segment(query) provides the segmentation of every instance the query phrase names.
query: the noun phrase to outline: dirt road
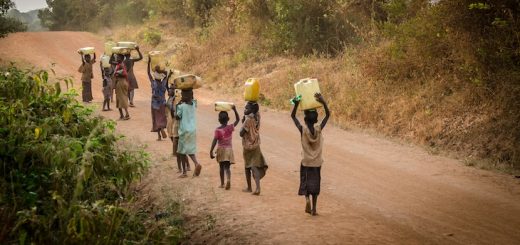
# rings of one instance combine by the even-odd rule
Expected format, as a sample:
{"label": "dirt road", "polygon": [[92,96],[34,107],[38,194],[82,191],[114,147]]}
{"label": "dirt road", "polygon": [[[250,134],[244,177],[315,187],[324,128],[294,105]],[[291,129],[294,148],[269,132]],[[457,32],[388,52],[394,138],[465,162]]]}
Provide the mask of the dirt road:
{"label": "dirt road", "polygon": [[[239,136],[235,133],[233,142],[238,162],[232,168],[232,188],[229,192],[218,188],[219,182],[217,164],[208,156],[214,128],[218,125],[217,116],[209,104],[215,99],[222,99],[208,90],[195,91],[200,104],[198,111],[198,143],[199,157],[204,167],[201,178],[177,179],[176,167],[170,155],[171,143],[167,141],[156,142],[156,134],[150,132],[150,89],[145,74],[145,65],[142,61],[136,68],[140,86],[136,93],[137,107],[130,110],[131,120],[118,123],[118,130],[134,140],[146,144],[156,160],[149,175],[143,182],[148,194],[157,199],[157,211],[171,198],[179,198],[184,204],[190,243],[325,244],[520,244],[520,181],[509,176],[467,167],[457,160],[431,155],[422,149],[362,133],[342,130],[330,125],[324,131],[324,165],[322,171],[322,191],[318,203],[319,216],[312,217],[304,213],[304,198],[297,196],[300,153],[299,135],[287,113],[262,110],[262,148],[270,167],[263,181],[262,195],[258,197],[240,192],[244,185],[243,166]],[[73,75],[78,82],[79,74],[75,71],[81,62],[75,50],[83,46],[94,46],[101,52],[103,40],[93,34],[85,33],[58,32],[54,33],[27,33],[15,34],[0,40],[0,58],[4,61],[25,61],[41,68],[56,62],[55,70],[61,75]],[[95,72],[94,87],[95,104],[99,107],[102,100],[100,75]],[[116,111],[101,114],[115,120],[118,116]]]}

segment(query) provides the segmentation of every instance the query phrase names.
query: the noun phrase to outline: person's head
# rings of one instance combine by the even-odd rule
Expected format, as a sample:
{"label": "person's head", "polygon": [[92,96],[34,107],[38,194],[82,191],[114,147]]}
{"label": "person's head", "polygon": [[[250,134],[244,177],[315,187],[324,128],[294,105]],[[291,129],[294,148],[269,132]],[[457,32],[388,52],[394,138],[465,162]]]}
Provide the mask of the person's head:
{"label": "person's head", "polygon": [[191,102],[193,99],[193,90],[191,89],[187,90],[182,90],[181,93],[181,101],[186,102]]}
{"label": "person's head", "polygon": [[175,96],[175,89],[173,88],[169,88],[168,91],[168,96],[172,97]]}
{"label": "person's head", "polygon": [[222,111],[220,112],[219,113],[218,118],[219,122],[223,125],[227,125],[227,124],[229,121],[229,116],[227,112],[226,111]]}
{"label": "person's head", "polygon": [[130,52],[125,54],[124,55],[125,58],[130,58],[131,56]]}
{"label": "person's head", "polygon": [[104,75],[109,75],[111,70],[109,69],[111,68],[105,68],[107,67],[103,68],[103,71]]}
{"label": "person's head", "polygon": [[305,110],[304,113],[304,120],[306,124],[308,124],[313,125],[318,122],[318,112],[315,110]]}
{"label": "person's head", "polygon": [[247,115],[252,114],[250,113],[255,114],[259,111],[259,107],[258,103],[254,102],[247,102],[247,103],[245,107],[244,114]]}
{"label": "person's head", "polygon": [[84,57],[84,58],[86,62],[90,62],[91,61],[91,57],[90,54],[86,54]]}
{"label": "person's head", "polygon": [[116,62],[121,63],[124,59],[124,55],[120,54],[116,54]]}

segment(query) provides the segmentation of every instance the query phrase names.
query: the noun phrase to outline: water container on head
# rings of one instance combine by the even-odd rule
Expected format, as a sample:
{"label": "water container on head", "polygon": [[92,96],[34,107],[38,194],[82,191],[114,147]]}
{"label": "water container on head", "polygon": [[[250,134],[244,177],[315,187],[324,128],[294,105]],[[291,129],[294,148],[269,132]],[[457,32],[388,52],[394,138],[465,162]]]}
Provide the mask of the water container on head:
{"label": "water container on head", "polygon": [[123,47],[114,47],[113,46],[112,51],[115,54],[119,54],[124,55],[129,54],[131,50],[129,48]]}
{"label": "water container on head", "polygon": [[117,46],[119,47],[123,47],[128,48],[133,50],[134,49],[138,46],[136,42],[124,41],[119,41],[121,42],[117,42]]}
{"label": "water container on head", "polygon": [[112,54],[112,48],[115,47],[116,47],[116,43],[112,41],[107,41],[109,42],[105,42],[104,47],[104,54],[108,56],[111,56]]}
{"label": "water container on head", "polygon": [[235,104],[231,102],[227,102],[220,101],[216,102],[215,103],[215,111],[230,111],[234,105]]}
{"label": "water container on head", "polygon": [[245,101],[250,101],[255,102],[259,100],[260,92],[260,84],[258,79],[254,78],[250,78],[245,82],[244,93],[244,97]]}
{"label": "water container on head", "polygon": [[160,51],[150,51],[149,54],[151,62],[150,61],[151,68],[154,72],[157,65],[158,66],[160,70],[165,70],[166,68],[166,63],[164,53]]}
{"label": "water container on head", "polygon": [[82,55],[93,54],[95,53],[95,48],[93,47],[86,47],[78,49],[78,53]]}
{"label": "water container on head", "polygon": [[179,76],[174,79],[174,85],[175,83],[177,89],[185,90],[190,89],[197,89],[201,87],[202,87],[202,78],[199,77],[195,75],[189,74],[185,75]]}
{"label": "water container on head", "polygon": [[301,99],[299,105],[300,110],[304,110],[315,109],[323,106],[317,101],[315,97],[315,93],[320,93],[319,83],[317,79],[313,78],[305,78],[294,84],[295,91],[297,96],[301,96]]}
{"label": "water container on head", "polygon": [[109,56],[105,54],[105,55],[102,56],[100,60],[101,64],[103,68],[109,68],[111,67],[110,60],[110,56]]}

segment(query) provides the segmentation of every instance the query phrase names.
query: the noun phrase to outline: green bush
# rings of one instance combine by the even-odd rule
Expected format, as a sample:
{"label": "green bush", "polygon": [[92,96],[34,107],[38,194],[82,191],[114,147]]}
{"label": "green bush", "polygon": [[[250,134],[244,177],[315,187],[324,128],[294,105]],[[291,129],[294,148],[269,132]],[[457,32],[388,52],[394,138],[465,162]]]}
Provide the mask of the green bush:
{"label": "green bush", "polygon": [[[144,226],[142,217],[123,207],[128,206],[132,197],[129,191],[130,184],[139,179],[146,171],[150,162],[148,154],[141,149],[123,143],[122,137],[115,134],[115,123],[92,114],[92,109],[86,108],[76,100],[74,91],[63,93],[59,82],[50,82],[46,71],[22,71],[12,66],[0,69],[0,164],[0,218],[3,224],[0,230],[0,243],[39,244],[108,244],[130,242],[142,242],[164,236],[165,232],[160,229],[149,234]],[[72,85],[70,81],[66,80],[65,85]]]}
{"label": "green bush", "polygon": [[149,28],[144,32],[143,37],[145,42],[155,47],[156,46],[161,42],[162,34],[160,31],[153,28]]}

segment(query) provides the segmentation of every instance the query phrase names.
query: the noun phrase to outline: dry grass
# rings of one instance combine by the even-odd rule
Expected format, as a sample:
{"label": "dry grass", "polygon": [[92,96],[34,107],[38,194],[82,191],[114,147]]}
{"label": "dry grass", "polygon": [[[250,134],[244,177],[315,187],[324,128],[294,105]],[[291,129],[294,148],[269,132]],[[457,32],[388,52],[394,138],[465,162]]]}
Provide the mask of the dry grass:
{"label": "dry grass", "polygon": [[[498,93],[491,93],[487,88],[462,79],[455,75],[453,70],[439,70],[444,64],[432,66],[425,61],[422,55],[409,52],[406,59],[395,58],[390,42],[380,42],[375,45],[360,46],[346,50],[340,55],[334,58],[317,56],[299,57],[270,57],[256,41],[254,36],[247,33],[230,34],[224,25],[217,25],[208,30],[195,30],[183,32],[184,40],[177,41],[186,43],[174,49],[176,55],[172,60],[176,69],[193,72],[205,78],[209,88],[236,98],[242,94],[242,84],[249,77],[261,78],[262,85],[262,104],[276,109],[289,110],[291,106],[288,100],[294,96],[293,83],[304,77],[318,77],[323,94],[329,102],[335,124],[343,128],[358,128],[374,130],[385,135],[399,138],[425,146],[433,152],[441,152],[473,161],[479,161],[482,168],[505,169],[510,172],[520,168],[520,146],[518,140],[519,125],[511,119],[519,115],[503,115],[511,112],[506,111],[505,102],[497,98],[514,96],[515,92],[505,87],[497,89]],[[172,40],[179,34],[172,28],[164,31],[164,40]],[[158,47],[171,50],[166,41]],[[454,55],[463,56],[467,54],[459,50]]]}

